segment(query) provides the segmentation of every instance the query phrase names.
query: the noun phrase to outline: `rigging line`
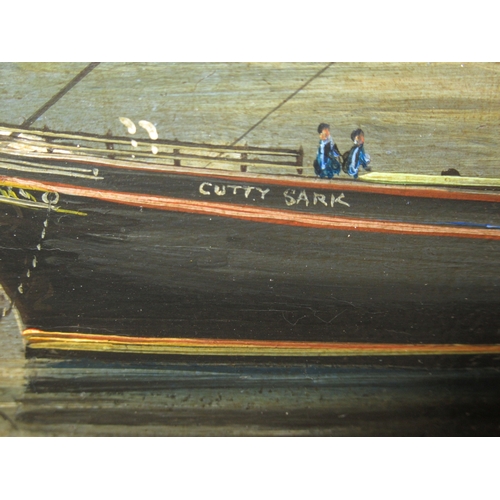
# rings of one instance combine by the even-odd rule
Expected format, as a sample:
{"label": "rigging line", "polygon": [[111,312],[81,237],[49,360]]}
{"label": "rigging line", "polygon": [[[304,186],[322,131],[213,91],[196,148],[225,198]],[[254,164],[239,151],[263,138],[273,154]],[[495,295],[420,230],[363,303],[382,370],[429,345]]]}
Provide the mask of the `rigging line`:
{"label": "rigging line", "polygon": [[93,62],[87,66],[77,75],[62,89],[50,99],[47,103],[34,113],[22,123],[21,127],[29,127],[43,114],[59,100],[70,90],[86,76],[96,67],[101,63],[98,62]]}
{"label": "rigging line", "polygon": [[296,95],[314,80],[318,77],[330,67],[336,63],[329,63],[306,82],[289,96],[268,113],[242,135],[229,145],[233,146],[237,143],[247,135],[258,126],[273,113]]}

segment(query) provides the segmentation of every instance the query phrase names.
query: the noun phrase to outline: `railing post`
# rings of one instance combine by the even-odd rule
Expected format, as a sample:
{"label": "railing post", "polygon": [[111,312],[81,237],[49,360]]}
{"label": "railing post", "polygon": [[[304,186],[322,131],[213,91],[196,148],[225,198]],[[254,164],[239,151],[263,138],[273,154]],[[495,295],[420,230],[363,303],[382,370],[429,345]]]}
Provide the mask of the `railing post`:
{"label": "railing post", "polygon": [[[301,145],[298,151],[297,160],[296,162],[298,167],[302,167],[303,165],[303,159],[304,155],[303,148]],[[304,174],[303,173],[303,168],[297,168],[297,173],[300,175]]]}
{"label": "railing post", "polygon": [[[111,142],[106,142],[106,149],[110,150],[114,150],[114,144]],[[112,133],[111,130],[108,129],[107,134],[106,132],[106,137],[112,137]],[[113,159],[117,156],[113,154],[109,154],[108,157],[111,159]]]}
{"label": "railing post", "polygon": [[[45,135],[42,135],[43,139],[48,143],[52,143],[54,141],[49,137],[45,137]],[[45,132],[49,132],[50,130],[46,123],[43,128],[44,133]],[[47,152],[49,153],[53,153],[54,149],[51,147],[47,147]]]}
{"label": "railing post", "polygon": [[[242,164],[240,167],[241,172],[246,172],[247,170],[247,165]],[[241,159],[244,160],[248,159],[248,154],[246,153],[241,153]]]}
{"label": "railing post", "polygon": [[[181,166],[181,160],[179,159],[174,159],[174,166]],[[174,149],[173,151],[174,155],[176,155],[180,154],[180,150],[178,149]]]}

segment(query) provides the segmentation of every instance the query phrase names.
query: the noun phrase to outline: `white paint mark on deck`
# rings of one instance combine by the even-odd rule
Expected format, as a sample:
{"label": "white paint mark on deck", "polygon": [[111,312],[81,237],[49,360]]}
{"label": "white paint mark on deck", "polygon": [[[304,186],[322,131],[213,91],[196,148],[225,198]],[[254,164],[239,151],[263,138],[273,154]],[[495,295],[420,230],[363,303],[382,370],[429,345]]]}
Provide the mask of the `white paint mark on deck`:
{"label": "white paint mark on deck", "polygon": [[126,117],[120,117],[119,119],[121,123],[125,126],[130,134],[134,134],[136,131],[136,127],[132,120]]}

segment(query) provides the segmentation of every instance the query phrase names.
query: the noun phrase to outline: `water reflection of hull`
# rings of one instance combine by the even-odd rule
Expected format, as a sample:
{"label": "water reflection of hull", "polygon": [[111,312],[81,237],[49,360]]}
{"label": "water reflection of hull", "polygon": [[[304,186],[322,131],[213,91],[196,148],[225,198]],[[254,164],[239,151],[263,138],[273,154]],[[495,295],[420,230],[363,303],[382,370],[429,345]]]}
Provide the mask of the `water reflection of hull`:
{"label": "water reflection of hull", "polygon": [[[498,352],[499,332],[500,221],[497,191],[457,188],[376,185],[346,181],[322,181],[298,175],[274,175],[90,157],[38,154],[29,156],[30,171],[19,169],[2,176],[0,272],[2,283],[22,314],[30,348],[156,353],[291,356],[473,353]],[[27,167],[25,155],[3,154],[4,165]]]}

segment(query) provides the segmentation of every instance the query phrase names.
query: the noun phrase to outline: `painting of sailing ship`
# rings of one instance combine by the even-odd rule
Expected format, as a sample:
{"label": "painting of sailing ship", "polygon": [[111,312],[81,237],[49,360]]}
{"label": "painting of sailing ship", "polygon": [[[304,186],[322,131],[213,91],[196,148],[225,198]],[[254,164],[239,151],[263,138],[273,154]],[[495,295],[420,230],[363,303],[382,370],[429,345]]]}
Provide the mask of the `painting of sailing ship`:
{"label": "painting of sailing ship", "polygon": [[[24,125],[0,124],[2,228],[1,277],[4,289],[22,315],[29,352],[74,351],[101,351],[118,353],[277,357],[433,354],[492,354],[498,352],[498,293],[500,221],[498,211],[500,181],[492,175],[483,175],[490,159],[486,158],[479,167],[464,153],[474,145],[465,144],[460,153],[461,164],[447,162],[436,144],[421,145],[414,138],[397,147],[412,126],[429,128],[432,118],[414,102],[411,116],[422,114],[415,123],[394,129],[394,145],[384,151],[387,127],[375,120],[355,118],[348,129],[338,117],[331,133],[348,135],[355,124],[362,123],[373,158],[371,171],[325,179],[315,173],[311,158],[316,151],[292,131],[303,126],[301,114],[290,130],[290,119],[271,124],[294,98],[337,71],[336,79],[347,74],[333,65],[324,65],[282,102],[230,143],[220,140],[235,124],[228,120],[223,130],[210,127],[211,134],[165,138],[153,119],[115,116],[107,132],[81,132],[38,124],[43,113],[25,120]],[[402,86],[410,86],[424,74],[441,81],[439,67],[419,67],[416,77],[409,69]],[[230,65],[214,65],[195,86],[197,90],[231,69]],[[250,66],[240,69],[245,78],[279,67]],[[204,111],[195,106],[193,124],[204,120]],[[251,134],[260,127],[268,139],[260,141]],[[440,175],[452,164],[457,175]],[[101,66],[86,67],[89,79]],[[316,127],[309,115],[312,139]],[[387,67],[377,66],[382,79]],[[432,162],[432,151],[442,162]]]}

